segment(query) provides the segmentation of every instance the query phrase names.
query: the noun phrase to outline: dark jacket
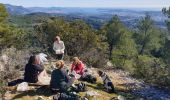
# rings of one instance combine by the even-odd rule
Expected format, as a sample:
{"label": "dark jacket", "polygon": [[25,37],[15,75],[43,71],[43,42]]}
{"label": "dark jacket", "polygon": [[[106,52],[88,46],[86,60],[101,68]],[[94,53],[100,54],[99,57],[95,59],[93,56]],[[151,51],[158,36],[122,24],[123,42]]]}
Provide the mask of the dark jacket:
{"label": "dark jacket", "polygon": [[25,68],[24,79],[26,82],[34,83],[38,82],[38,77],[39,73],[41,73],[44,69],[44,67],[40,65],[28,64],[27,64]]}
{"label": "dark jacket", "polygon": [[63,85],[68,83],[69,81],[69,77],[66,71],[62,68],[63,69],[57,69],[53,70],[52,75],[51,73],[51,78],[50,87],[53,89],[60,89]]}

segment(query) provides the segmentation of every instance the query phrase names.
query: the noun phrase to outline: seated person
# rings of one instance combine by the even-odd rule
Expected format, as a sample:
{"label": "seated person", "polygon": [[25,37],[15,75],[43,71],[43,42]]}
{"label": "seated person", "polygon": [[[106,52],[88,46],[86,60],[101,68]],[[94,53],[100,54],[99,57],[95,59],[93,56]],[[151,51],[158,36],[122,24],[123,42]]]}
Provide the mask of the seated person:
{"label": "seated person", "polygon": [[71,72],[75,71],[77,75],[78,74],[82,76],[84,73],[85,66],[84,65],[82,62],[83,61],[80,61],[78,57],[74,57],[73,60],[73,62],[71,66]]}
{"label": "seated person", "polygon": [[[82,61],[79,60],[78,57],[74,57],[73,60],[73,62],[71,67],[71,71],[74,75],[73,71],[74,72],[76,73],[75,77],[77,78],[75,79],[81,79],[79,80],[86,81],[92,83],[96,83],[97,78],[91,75],[92,73],[91,74],[87,68],[86,70],[84,63],[83,65]],[[81,76],[78,76],[79,75]]]}
{"label": "seated person", "polygon": [[53,92],[57,92],[58,89],[60,92],[67,92],[67,91],[71,86],[73,83],[75,79],[74,76],[70,78],[66,71],[63,67],[64,67],[64,62],[62,60],[58,60],[60,61],[57,61],[56,65],[56,69],[54,69],[51,75],[50,87],[52,91]]}
{"label": "seated person", "polygon": [[46,71],[45,71],[43,66],[41,65],[40,64],[39,56],[31,56],[27,64],[26,64],[24,76],[24,81],[31,83],[39,83],[39,78],[40,76],[43,77],[41,76],[46,77],[47,76]]}

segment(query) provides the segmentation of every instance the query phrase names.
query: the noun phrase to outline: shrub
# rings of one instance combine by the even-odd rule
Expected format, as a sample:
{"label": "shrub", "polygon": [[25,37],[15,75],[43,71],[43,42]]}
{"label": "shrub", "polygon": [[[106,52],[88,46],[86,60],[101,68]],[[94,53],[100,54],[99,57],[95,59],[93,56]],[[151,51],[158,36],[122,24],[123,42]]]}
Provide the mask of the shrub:
{"label": "shrub", "polygon": [[138,56],[138,58],[136,60],[135,70],[133,74],[137,77],[145,80],[146,82],[151,83],[155,85],[165,86],[169,86],[170,82],[170,78],[169,67],[160,59],[145,55],[140,55],[142,56]]}

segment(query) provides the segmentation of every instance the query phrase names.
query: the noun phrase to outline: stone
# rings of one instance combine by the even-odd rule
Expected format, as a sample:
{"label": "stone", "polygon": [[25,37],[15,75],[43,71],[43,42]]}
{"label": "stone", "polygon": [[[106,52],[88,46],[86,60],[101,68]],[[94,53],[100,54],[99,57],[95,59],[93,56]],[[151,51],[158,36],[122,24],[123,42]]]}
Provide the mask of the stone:
{"label": "stone", "polygon": [[43,100],[43,97],[42,96],[38,96],[34,99],[37,100]]}
{"label": "stone", "polygon": [[117,99],[120,100],[126,100],[126,98],[124,96],[120,95],[118,95]]}
{"label": "stone", "polygon": [[109,61],[108,60],[107,65],[108,67],[112,67],[114,65]]}
{"label": "stone", "polygon": [[88,91],[87,90],[86,95],[85,97],[89,98],[90,97],[94,97],[99,96],[101,95],[97,92],[93,91]]}
{"label": "stone", "polygon": [[28,83],[27,82],[24,82],[20,83],[17,87],[17,91],[21,92],[29,90]]}

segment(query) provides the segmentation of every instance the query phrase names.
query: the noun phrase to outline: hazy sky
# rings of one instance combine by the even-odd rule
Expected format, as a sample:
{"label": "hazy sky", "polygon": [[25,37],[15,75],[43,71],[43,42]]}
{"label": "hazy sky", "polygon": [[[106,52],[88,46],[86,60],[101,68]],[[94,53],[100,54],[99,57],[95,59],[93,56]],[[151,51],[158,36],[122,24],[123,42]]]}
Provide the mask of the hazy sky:
{"label": "hazy sky", "polygon": [[0,3],[16,5],[20,6],[31,7],[119,7],[123,8],[121,7],[128,8],[126,7],[134,8],[132,7],[138,8],[136,7],[143,8],[150,8],[157,7],[159,8],[166,7],[170,6],[170,0],[0,0]]}

